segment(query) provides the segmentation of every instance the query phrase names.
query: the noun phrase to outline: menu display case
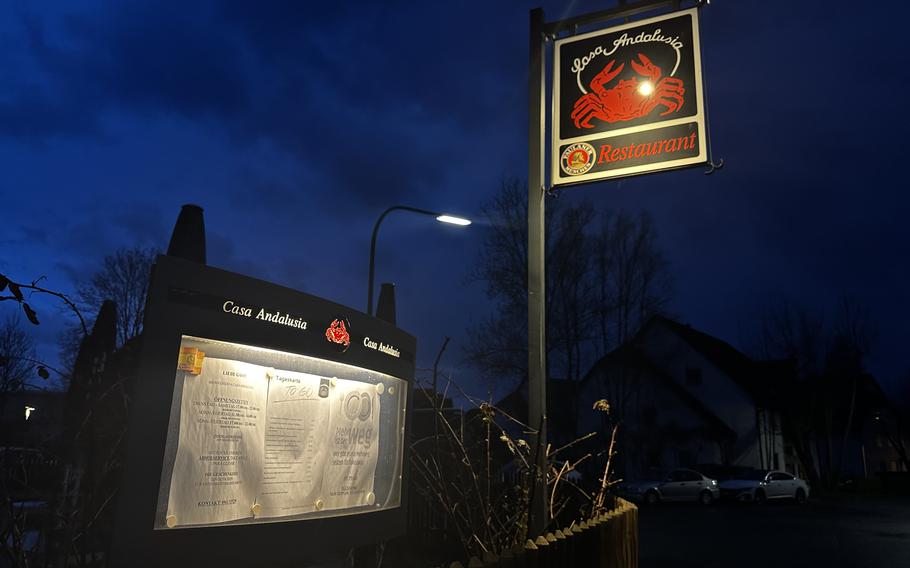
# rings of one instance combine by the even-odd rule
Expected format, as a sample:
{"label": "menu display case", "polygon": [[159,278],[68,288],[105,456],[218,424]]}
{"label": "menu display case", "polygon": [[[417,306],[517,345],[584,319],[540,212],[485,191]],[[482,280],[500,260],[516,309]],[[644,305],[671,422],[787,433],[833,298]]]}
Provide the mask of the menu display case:
{"label": "menu display case", "polygon": [[[273,284],[176,258],[159,256],[153,271],[131,415],[126,470],[119,501],[112,556],[114,566],[192,565],[217,560],[225,565],[298,563],[331,549],[344,549],[397,536],[405,531],[408,395],[413,377],[416,345],[414,338],[389,323],[323,299]],[[304,539],[311,547],[288,546]]]}

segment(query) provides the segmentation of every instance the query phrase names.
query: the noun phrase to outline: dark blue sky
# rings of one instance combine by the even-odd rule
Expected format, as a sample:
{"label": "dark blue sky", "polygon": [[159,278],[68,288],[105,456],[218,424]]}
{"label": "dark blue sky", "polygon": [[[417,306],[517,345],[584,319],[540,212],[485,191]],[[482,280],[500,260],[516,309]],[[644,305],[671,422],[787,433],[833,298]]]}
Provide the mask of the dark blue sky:
{"label": "dark blue sky", "polygon": [[[363,310],[365,303],[369,238],[373,222],[385,206],[400,203],[472,216],[495,194],[503,177],[527,177],[527,12],[539,2],[308,3],[304,2],[5,2],[0,15],[0,221],[0,270],[24,281],[46,274],[48,287],[68,291],[119,246],[165,246],[181,203],[198,203],[206,209],[210,264],[301,289]],[[698,169],[595,184],[563,192],[564,199],[652,213],[676,281],[673,311],[684,321],[738,345],[769,297],[781,294],[820,310],[829,310],[846,294],[868,305],[881,331],[869,366],[886,384],[910,370],[905,343],[910,334],[910,202],[903,177],[910,50],[905,46],[906,7],[859,11],[847,2],[766,3],[717,1],[702,11],[702,43],[713,150],[727,165],[712,177]],[[467,326],[492,310],[480,284],[465,281],[485,229],[481,224],[465,230],[443,227],[424,218],[400,214],[385,221],[378,241],[377,280],[398,283],[399,324],[419,338],[419,365],[429,368],[444,334],[455,338],[448,359],[450,371],[470,384],[473,373],[459,361]],[[544,2],[548,20],[608,7],[613,2]],[[53,358],[59,324],[48,317],[36,331],[42,356]]]}

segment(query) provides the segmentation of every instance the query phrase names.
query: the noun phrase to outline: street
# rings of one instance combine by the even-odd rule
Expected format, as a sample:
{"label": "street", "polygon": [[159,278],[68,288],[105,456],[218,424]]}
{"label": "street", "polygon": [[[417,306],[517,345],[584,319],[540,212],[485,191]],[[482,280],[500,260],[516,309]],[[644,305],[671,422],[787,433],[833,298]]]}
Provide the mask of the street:
{"label": "street", "polygon": [[813,567],[874,568],[910,567],[910,499],[905,497],[863,496],[852,495],[826,500],[813,499],[807,507],[791,503],[771,503],[765,506],[743,505],[720,505],[708,507],[669,504],[640,508],[640,536],[641,568]]}

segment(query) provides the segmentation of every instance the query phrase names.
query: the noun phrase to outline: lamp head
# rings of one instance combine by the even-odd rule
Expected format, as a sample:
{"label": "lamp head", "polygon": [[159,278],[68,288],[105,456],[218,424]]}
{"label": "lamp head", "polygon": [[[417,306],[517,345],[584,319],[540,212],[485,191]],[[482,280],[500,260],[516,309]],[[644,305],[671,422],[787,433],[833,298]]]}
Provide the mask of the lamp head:
{"label": "lamp head", "polygon": [[466,226],[472,223],[469,219],[443,214],[436,216],[436,220],[440,222],[462,226]]}

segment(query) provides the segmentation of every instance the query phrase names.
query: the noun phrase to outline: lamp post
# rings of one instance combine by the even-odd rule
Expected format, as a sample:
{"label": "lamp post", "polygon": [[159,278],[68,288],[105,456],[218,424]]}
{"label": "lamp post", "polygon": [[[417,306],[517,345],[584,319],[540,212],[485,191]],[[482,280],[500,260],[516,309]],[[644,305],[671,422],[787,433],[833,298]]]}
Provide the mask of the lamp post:
{"label": "lamp post", "polygon": [[375,224],[372,232],[370,250],[369,267],[367,311],[368,315],[373,315],[373,300],[375,257],[376,239],[380,225],[385,217],[390,213],[397,210],[401,210],[428,216],[435,217],[438,222],[463,226],[471,225],[471,221],[467,219],[403,205],[395,205],[387,209],[380,215]]}

